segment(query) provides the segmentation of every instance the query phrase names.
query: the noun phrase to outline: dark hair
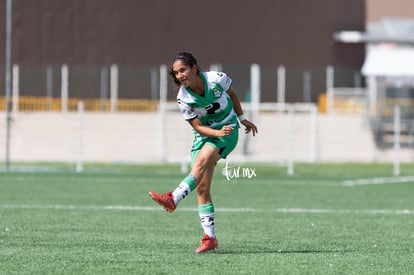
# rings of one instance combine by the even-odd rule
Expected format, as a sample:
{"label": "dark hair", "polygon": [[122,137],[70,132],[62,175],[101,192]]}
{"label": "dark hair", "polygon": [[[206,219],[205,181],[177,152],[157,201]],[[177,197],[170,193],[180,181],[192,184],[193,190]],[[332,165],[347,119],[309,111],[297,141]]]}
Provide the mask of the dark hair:
{"label": "dark hair", "polygon": [[181,84],[180,83],[176,77],[174,72],[173,69],[173,65],[175,61],[179,60],[186,65],[191,67],[196,66],[197,68],[197,74],[199,74],[201,70],[198,64],[196,59],[191,53],[187,52],[180,52],[174,56],[171,62],[171,64],[168,72],[176,86],[178,86]]}

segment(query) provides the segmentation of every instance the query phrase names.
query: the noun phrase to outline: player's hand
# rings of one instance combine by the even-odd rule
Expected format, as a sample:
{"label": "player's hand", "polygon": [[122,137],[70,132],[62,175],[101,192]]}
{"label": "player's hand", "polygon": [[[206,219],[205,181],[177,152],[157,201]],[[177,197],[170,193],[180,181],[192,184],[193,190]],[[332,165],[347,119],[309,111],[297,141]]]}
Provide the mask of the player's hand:
{"label": "player's hand", "polygon": [[252,132],[253,136],[254,136],[258,133],[257,126],[253,123],[246,119],[240,122],[245,126],[245,133],[248,134],[250,132]]}
{"label": "player's hand", "polygon": [[221,137],[230,135],[233,130],[233,127],[229,126],[225,125],[227,126],[223,126],[221,130],[217,130],[217,132],[216,130],[217,136]]}

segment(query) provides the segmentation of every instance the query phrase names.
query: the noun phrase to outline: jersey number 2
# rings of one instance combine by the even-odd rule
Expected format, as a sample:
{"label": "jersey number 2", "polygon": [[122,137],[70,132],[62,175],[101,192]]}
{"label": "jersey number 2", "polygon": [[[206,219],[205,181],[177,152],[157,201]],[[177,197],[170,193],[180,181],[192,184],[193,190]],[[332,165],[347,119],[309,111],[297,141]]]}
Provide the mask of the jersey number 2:
{"label": "jersey number 2", "polygon": [[215,102],[211,104],[206,107],[205,108],[207,112],[207,114],[211,115],[216,113],[214,112],[220,108],[220,104],[216,102]]}

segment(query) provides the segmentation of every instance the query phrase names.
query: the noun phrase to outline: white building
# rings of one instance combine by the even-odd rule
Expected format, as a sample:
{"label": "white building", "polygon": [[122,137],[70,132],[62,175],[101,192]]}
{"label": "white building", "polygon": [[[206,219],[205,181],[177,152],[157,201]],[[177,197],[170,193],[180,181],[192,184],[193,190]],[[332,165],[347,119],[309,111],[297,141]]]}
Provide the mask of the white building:
{"label": "white building", "polygon": [[400,106],[401,114],[401,134],[406,135],[405,142],[408,146],[414,145],[414,35],[414,19],[410,18],[394,17],[385,17],[380,22],[368,23],[366,32],[346,31],[342,31],[334,33],[334,39],[339,42],[346,43],[366,43],[366,57],[361,70],[367,81],[368,95],[368,103],[369,113],[378,144],[386,142],[387,134],[391,134],[393,129],[391,125],[393,118],[394,110],[394,106]]}

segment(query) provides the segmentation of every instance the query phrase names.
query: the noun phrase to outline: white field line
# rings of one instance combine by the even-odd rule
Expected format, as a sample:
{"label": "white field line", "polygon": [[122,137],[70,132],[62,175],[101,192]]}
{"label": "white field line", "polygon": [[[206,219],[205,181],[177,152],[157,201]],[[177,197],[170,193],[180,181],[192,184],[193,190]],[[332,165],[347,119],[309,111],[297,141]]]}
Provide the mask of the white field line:
{"label": "white field line", "polygon": [[342,185],[347,186],[371,185],[384,184],[389,184],[402,183],[413,182],[414,184],[414,176],[406,176],[404,177],[388,177],[376,178],[364,179],[348,180],[342,181]]}
{"label": "white field line", "polygon": [[[414,215],[414,210],[404,209],[400,210],[380,209],[353,210],[349,209],[319,209],[297,208],[287,208],[265,209],[243,208],[216,208],[216,212],[247,212],[288,213],[311,214],[371,214],[375,215],[379,214],[394,215]],[[46,205],[4,204],[0,205],[0,209],[18,209],[43,210],[47,209],[62,210],[107,210],[130,211],[164,211],[161,207],[143,206],[133,206],[111,205],[104,206],[90,205]],[[198,211],[197,208],[182,207],[177,209],[179,211],[194,212]]]}

